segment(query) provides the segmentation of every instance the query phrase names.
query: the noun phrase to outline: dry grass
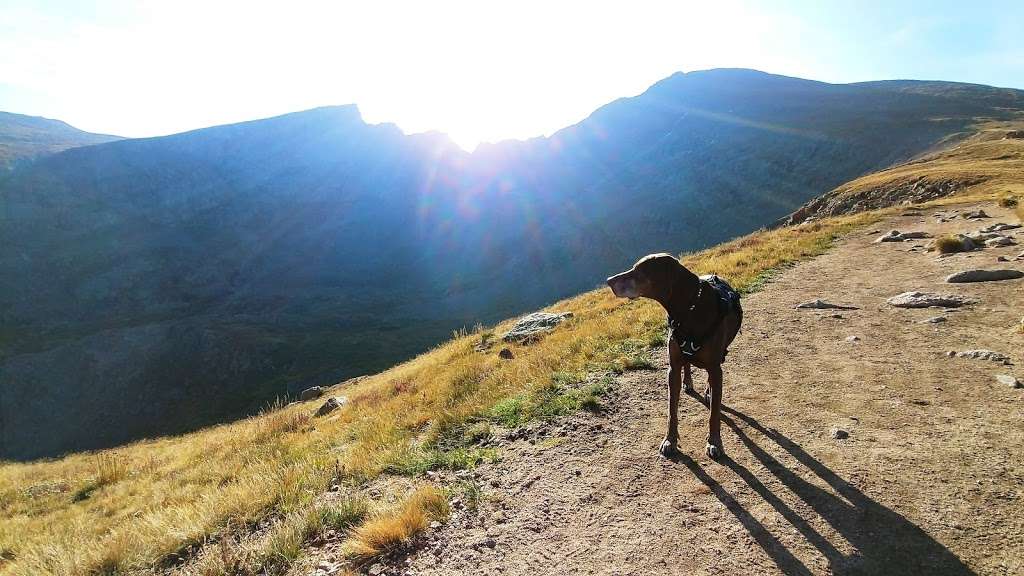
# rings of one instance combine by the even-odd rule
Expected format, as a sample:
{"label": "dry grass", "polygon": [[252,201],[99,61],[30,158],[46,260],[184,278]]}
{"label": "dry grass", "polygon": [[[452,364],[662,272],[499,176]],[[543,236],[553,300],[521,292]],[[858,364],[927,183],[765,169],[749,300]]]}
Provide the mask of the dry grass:
{"label": "dry grass", "polygon": [[961,238],[954,236],[945,236],[936,239],[934,247],[937,252],[944,254],[961,252],[965,250],[964,242]]}
{"label": "dry grass", "polygon": [[[310,419],[315,402],[283,406],[257,417],[176,437],[140,442],[111,451],[24,464],[0,464],[0,575],[153,573],[165,571],[161,563],[185,561],[177,571],[192,574],[248,573],[241,569],[274,573],[294,559],[304,541],[318,530],[319,498],[332,482],[340,482],[349,493],[384,473],[414,474],[428,467],[469,467],[481,456],[470,449],[447,447],[439,440],[477,435],[473,424],[495,418],[496,406],[535,406],[535,412],[510,413],[539,418],[563,408],[598,407],[600,390],[569,386],[591,372],[639,367],[636,343],[663,344],[664,313],[655,303],[615,299],[607,290],[596,290],[557,303],[549,309],[574,312],[574,317],[534,345],[514,347],[514,361],[474,351],[482,331],[461,335],[412,360],[346,388],[349,404],[327,417]],[[880,212],[824,220],[798,227],[761,231],[682,259],[698,273],[717,272],[743,291],[756,290],[776,269],[825,251],[836,236],[880,218]],[[364,558],[408,539],[430,519],[443,513],[443,500],[436,491],[425,487],[393,511],[375,514],[351,533],[352,553]],[[511,321],[490,328],[495,334],[508,328]],[[86,486],[94,486],[83,498],[74,497]]]}
{"label": "dry grass", "polygon": [[425,486],[418,489],[396,508],[382,512],[353,530],[346,551],[355,558],[366,559],[382,554],[410,541],[414,536],[426,529],[430,521],[445,518],[448,513],[448,504],[445,495],[434,486]]}

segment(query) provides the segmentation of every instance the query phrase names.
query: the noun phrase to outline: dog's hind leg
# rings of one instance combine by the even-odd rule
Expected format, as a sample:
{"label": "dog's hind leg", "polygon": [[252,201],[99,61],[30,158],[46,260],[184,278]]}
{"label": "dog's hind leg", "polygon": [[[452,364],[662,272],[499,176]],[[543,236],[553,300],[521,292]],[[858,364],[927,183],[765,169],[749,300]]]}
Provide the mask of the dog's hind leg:
{"label": "dog's hind leg", "polygon": [[712,459],[716,459],[724,453],[722,446],[720,427],[721,409],[723,382],[722,370],[720,365],[714,365],[707,368],[709,378],[710,402],[709,431],[707,439],[706,450],[707,455]]}
{"label": "dog's hind leg", "polygon": [[686,365],[688,373],[688,364],[684,364],[682,352],[674,339],[669,340],[669,353],[670,365],[668,373],[669,403],[668,428],[665,438],[658,449],[663,456],[672,456],[677,452],[678,434],[678,423],[677,416],[681,384],[681,369]]}

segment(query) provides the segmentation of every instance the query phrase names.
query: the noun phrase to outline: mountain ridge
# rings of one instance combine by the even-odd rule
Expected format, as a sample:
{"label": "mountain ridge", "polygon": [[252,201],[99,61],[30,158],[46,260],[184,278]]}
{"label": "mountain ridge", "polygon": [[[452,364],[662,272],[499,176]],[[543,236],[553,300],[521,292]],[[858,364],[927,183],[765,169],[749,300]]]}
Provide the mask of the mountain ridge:
{"label": "mountain ridge", "polygon": [[80,130],[63,121],[49,118],[0,111],[0,175],[18,165],[46,155],[72,148],[114,141],[122,138],[118,136],[91,133]]}
{"label": "mountain ridge", "polygon": [[[114,444],[150,435],[180,432],[254,412],[276,397],[382,368],[427,349],[458,328],[500,320],[583,290],[642,253],[698,249],[766,225],[843,182],[913,156],[989,117],[1015,118],[1017,114],[968,99],[821,83],[755,72],[731,71],[672,75],[637,96],[617,100],[549,137],[499,143],[466,153],[440,133],[405,135],[393,124],[366,124],[352,104],[170,135],[70,149],[21,167],[0,182],[0,325],[0,376],[13,383],[4,400],[1,457],[25,457]],[[53,406],[69,396],[81,403],[80,415],[52,423]],[[43,425],[52,431],[46,442],[25,442]],[[90,421],[118,421],[117,428],[96,427]]]}

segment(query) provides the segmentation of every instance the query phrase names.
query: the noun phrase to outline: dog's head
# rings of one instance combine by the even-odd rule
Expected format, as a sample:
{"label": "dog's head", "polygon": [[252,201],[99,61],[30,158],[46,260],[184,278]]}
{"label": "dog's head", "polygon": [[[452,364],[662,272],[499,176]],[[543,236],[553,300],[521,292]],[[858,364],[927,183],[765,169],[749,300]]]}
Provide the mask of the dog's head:
{"label": "dog's head", "polygon": [[675,257],[665,253],[647,255],[640,259],[631,269],[608,278],[607,283],[617,297],[623,297],[632,299],[643,297],[659,300],[665,296],[681,270],[685,270]]}

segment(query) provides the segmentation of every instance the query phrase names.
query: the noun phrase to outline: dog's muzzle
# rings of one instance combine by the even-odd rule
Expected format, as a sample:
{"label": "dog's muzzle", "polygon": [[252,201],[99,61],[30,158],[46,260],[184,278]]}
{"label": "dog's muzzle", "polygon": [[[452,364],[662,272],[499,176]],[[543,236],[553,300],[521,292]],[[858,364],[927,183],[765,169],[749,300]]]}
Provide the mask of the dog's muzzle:
{"label": "dog's muzzle", "polygon": [[639,297],[639,292],[635,278],[632,276],[631,271],[627,271],[608,278],[606,282],[613,292],[616,297],[622,297],[634,299]]}

